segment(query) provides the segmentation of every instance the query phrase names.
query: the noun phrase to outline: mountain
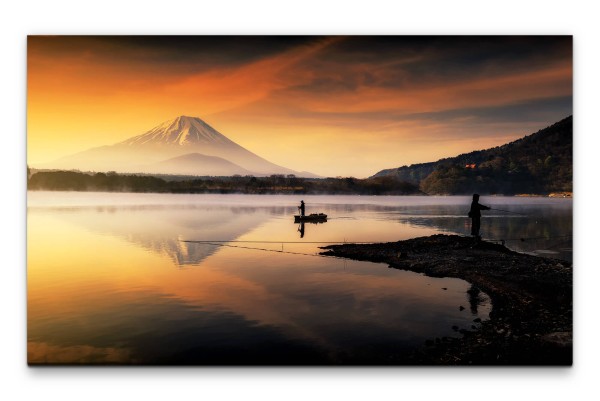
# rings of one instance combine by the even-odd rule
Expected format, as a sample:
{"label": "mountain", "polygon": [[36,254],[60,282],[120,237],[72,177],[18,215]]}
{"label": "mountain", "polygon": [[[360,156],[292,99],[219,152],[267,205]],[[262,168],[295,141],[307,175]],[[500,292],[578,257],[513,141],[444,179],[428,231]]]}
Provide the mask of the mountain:
{"label": "mountain", "polygon": [[236,164],[230,162],[222,158],[214,156],[208,156],[197,153],[191,153],[146,166],[146,170],[152,173],[159,174],[171,174],[198,175],[198,172],[202,172],[202,175],[211,176],[253,175],[253,173]]}
{"label": "mountain", "polygon": [[473,193],[490,194],[545,193],[564,191],[572,193],[572,162],[573,124],[572,115],[533,134],[507,144],[489,149],[476,151],[449,158],[442,159],[435,162],[424,163],[383,170],[377,173],[373,177],[393,177],[400,181],[404,181],[418,185],[423,192],[430,194],[469,194]]}
{"label": "mountain", "polygon": [[[155,169],[162,164],[172,174],[214,175],[209,172],[230,171],[240,171],[233,174],[249,174],[263,176],[274,174],[293,174],[306,177],[318,177],[310,173],[301,173],[272,163],[251,152],[227,138],[201,119],[196,117],[181,116],[163,123],[142,134],[113,145],[98,147],[62,158],[54,162],[34,167],[50,169],[75,169],[91,171],[113,171],[125,173],[165,173]],[[199,170],[193,169],[194,164]]]}

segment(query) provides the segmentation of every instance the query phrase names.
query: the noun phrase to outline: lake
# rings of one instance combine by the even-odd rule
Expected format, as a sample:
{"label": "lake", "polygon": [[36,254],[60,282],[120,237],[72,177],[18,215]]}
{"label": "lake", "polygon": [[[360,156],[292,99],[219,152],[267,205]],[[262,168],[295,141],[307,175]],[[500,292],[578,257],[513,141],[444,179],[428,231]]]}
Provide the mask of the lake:
{"label": "lake", "polygon": [[[167,364],[171,365],[276,364],[402,364],[403,355],[435,338],[461,336],[459,329],[473,330],[475,318],[488,319],[492,304],[483,292],[475,299],[469,296],[470,283],[458,279],[430,277],[373,263],[319,256],[320,248],[328,243],[394,241],[440,233],[469,234],[470,222],[466,216],[471,197],[195,195],[59,192],[29,191],[28,195],[27,232],[28,363],[35,364]],[[572,199],[481,197],[480,203],[505,211],[483,211],[481,232],[484,239],[502,241],[513,250],[568,260],[572,259]],[[306,201],[307,213],[325,212],[330,220],[321,224],[293,224],[300,199]]]}

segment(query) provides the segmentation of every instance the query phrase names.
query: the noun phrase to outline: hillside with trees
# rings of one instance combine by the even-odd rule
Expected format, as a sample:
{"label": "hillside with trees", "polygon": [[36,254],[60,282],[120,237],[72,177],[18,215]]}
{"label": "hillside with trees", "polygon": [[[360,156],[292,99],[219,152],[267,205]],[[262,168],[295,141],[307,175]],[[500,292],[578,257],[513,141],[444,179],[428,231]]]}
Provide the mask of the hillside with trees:
{"label": "hillside with trees", "polygon": [[513,142],[490,149],[471,152],[433,162],[405,166],[395,169],[382,170],[372,177],[393,177],[400,181],[405,181],[419,186],[422,191],[428,194],[470,194],[476,192],[482,194],[546,194],[554,192],[572,192],[573,136],[573,126],[572,115],[553,125]]}

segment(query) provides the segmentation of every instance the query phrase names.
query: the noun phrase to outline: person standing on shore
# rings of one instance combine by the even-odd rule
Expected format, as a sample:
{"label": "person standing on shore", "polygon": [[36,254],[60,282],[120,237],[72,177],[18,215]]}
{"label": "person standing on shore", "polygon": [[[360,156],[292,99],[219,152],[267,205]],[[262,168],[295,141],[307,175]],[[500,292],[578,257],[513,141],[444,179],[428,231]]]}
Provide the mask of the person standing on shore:
{"label": "person standing on shore", "polygon": [[471,234],[478,242],[481,238],[479,234],[481,220],[481,210],[490,210],[490,207],[479,204],[479,194],[473,194],[473,199],[471,204],[471,208],[468,214],[468,216],[472,219]]}
{"label": "person standing on shore", "polygon": [[305,204],[303,200],[301,200],[300,206],[298,208],[300,211],[300,216],[303,217],[305,216]]}

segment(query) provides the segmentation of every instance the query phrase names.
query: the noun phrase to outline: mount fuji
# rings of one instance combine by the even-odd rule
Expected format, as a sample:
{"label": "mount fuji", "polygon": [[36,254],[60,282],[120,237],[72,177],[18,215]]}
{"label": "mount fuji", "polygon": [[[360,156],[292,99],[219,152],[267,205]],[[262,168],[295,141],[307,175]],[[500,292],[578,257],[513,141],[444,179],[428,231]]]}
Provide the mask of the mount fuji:
{"label": "mount fuji", "polygon": [[78,169],[84,171],[114,171],[124,173],[174,174],[183,175],[212,176],[250,175],[263,176],[274,174],[292,174],[303,177],[319,177],[313,173],[295,171],[270,162],[230,140],[198,117],[180,116],[174,119],[164,122],[143,134],[128,139],[113,145],[97,147],[59,159],[53,162],[38,166],[38,168],[67,169]]}

